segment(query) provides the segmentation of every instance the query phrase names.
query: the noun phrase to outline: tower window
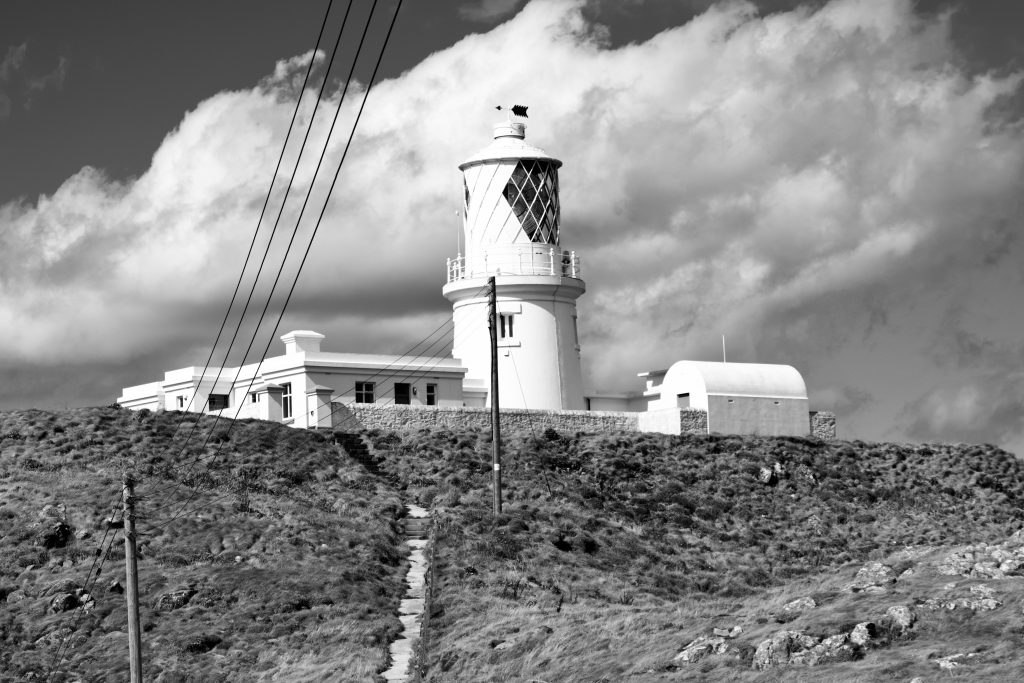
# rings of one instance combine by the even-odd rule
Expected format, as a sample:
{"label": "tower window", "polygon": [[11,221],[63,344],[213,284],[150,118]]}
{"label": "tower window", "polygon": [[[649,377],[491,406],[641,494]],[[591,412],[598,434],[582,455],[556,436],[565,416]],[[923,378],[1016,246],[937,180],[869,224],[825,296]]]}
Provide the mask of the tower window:
{"label": "tower window", "polygon": [[177,400],[177,408],[182,411],[185,407],[185,400],[184,396],[178,396],[176,400]]}
{"label": "tower window", "polygon": [[505,188],[504,195],[526,234],[532,242],[557,245],[560,216],[557,169],[553,164],[542,160],[525,159],[518,162]]}
{"label": "tower window", "polygon": [[514,338],[514,314],[500,314],[500,338]]}
{"label": "tower window", "polygon": [[282,401],[282,415],[284,419],[291,418],[292,416],[292,387],[291,383],[284,383],[281,385],[283,390]]}
{"label": "tower window", "polygon": [[375,398],[374,393],[375,385],[373,382],[355,382],[355,399],[357,403],[375,403]]}

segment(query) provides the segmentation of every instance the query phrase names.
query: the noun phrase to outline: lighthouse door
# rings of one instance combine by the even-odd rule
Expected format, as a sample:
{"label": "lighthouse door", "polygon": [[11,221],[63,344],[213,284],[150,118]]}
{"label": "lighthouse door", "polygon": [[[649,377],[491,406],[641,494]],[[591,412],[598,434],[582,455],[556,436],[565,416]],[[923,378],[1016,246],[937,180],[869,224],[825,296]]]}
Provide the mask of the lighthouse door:
{"label": "lighthouse door", "polygon": [[410,384],[406,383],[395,383],[395,404],[410,404]]}

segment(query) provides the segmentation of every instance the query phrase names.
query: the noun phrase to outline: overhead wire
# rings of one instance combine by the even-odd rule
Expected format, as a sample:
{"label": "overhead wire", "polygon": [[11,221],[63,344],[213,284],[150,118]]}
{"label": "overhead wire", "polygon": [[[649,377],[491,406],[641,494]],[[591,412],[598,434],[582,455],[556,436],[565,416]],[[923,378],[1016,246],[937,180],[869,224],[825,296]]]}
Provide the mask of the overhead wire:
{"label": "overhead wire", "polygon": [[[249,391],[253,385],[279,326],[295,291],[299,277],[308,258],[312,245],[323,219],[332,193],[336,185],[360,120],[365,109],[366,103],[375,83],[383,57],[392,34],[403,0],[398,0],[395,11],[393,15],[382,46],[378,56],[351,129],[318,217],[308,241],[305,251],[296,271],[289,290],[276,321],[271,331],[270,336],[245,393]],[[308,192],[288,246],[289,251],[299,226],[317,175],[328,147],[340,110],[340,99],[339,107],[335,114],[317,169],[310,184],[310,192]],[[347,92],[356,63],[367,33],[378,1],[374,0],[371,11],[362,35],[359,46],[343,92]],[[268,297],[267,304],[264,308],[264,315],[267,310],[280,275],[284,267],[284,261]],[[186,502],[184,509],[194,496],[194,492]],[[228,427],[229,434],[233,426],[234,421]],[[173,515],[171,521],[177,516]]]}

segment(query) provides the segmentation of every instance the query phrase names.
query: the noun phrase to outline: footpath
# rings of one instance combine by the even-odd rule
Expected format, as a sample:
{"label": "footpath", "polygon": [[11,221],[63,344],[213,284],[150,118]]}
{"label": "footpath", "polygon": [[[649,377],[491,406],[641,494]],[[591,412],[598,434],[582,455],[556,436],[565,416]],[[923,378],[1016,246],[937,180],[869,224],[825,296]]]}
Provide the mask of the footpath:
{"label": "footpath", "polygon": [[407,591],[399,609],[399,616],[403,626],[402,632],[390,647],[391,668],[381,674],[387,682],[404,682],[410,679],[409,667],[415,643],[419,638],[425,598],[425,576],[427,568],[425,549],[430,522],[428,511],[418,506],[409,504],[405,521],[405,531],[406,543],[410,548],[410,567],[406,577]]}

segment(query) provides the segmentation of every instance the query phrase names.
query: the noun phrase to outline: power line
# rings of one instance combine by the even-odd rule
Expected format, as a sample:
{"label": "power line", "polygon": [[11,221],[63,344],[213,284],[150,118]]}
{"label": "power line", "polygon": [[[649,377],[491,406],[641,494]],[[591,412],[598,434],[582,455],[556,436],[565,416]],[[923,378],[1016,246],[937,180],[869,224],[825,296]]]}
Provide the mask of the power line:
{"label": "power line", "polygon": [[[293,294],[298,281],[311,249],[312,245],[324,217],[329,200],[339,177],[341,169],[346,158],[370,93],[375,83],[381,62],[394,28],[403,0],[399,0],[394,13],[361,103],[351,128],[350,133],[334,175],[321,210],[308,241],[305,251],[294,276],[292,283],[267,343],[248,386],[246,392],[251,388],[267,353]],[[287,259],[287,254],[293,242],[306,207],[317,175],[326,152],[340,111],[342,99],[349,86],[353,72],[367,34],[377,2],[374,0],[371,11],[362,35],[351,70],[344,89],[322,153],[310,185],[310,189],[303,204],[284,258]],[[268,308],[281,273],[284,267],[284,260],[275,281],[263,312],[265,314]],[[262,322],[263,314],[257,326],[257,330]],[[229,434],[233,426],[233,422],[228,429]],[[194,493],[186,503],[192,499]],[[236,413],[236,418],[239,413],[240,409]]]}

